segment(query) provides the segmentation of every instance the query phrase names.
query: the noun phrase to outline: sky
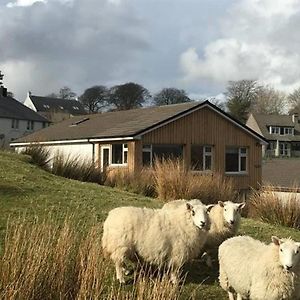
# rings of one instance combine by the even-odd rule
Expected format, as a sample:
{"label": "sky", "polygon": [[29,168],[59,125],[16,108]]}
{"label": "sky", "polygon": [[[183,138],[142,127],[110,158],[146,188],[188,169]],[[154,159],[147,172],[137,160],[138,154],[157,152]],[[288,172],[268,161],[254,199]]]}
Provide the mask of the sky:
{"label": "sky", "polygon": [[36,95],[46,95],[52,92],[57,92],[62,86],[68,86],[79,95],[86,89],[94,85],[111,86],[128,82],[135,82],[144,86],[153,94],[166,87],[174,87],[186,90],[193,99],[220,96],[225,90],[229,80],[254,79],[289,93],[300,86],[300,0],[40,0],[0,0],[0,69],[5,76],[4,81],[6,87],[13,92],[18,100],[24,101],[29,90]]}

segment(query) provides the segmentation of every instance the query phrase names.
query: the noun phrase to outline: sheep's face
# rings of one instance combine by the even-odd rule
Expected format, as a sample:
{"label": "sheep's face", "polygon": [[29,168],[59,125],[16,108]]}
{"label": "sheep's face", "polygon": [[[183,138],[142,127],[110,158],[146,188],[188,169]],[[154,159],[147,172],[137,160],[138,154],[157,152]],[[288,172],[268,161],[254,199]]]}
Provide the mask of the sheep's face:
{"label": "sheep's face", "polygon": [[226,201],[226,202],[219,201],[218,203],[222,208],[223,206],[223,213],[224,219],[228,227],[232,227],[238,222],[239,222],[241,215],[241,211],[243,207],[244,209],[245,203],[246,202],[238,203],[234,203],[230,201]]}
{"label": "sheep's face", "polygon": [[212,205],[207,205],[207,206],[201,203],[197,204],[192,204],[188,202],[187,201],[186,206],[188,211],[190,212],[192,220],[196,227],[198,227],[199,229],[208,230],[209,228],[209,224],[208,211],[214,206]]}
{"label": "sheep's face", "polygon": [[278,247],[279,253],[279,259],[280,263],[284,269],[288,271],[292,271],[297,264],[299,263],[300,257],[300,243],[295,242],[291,239],[280,239],[274,236],[272,238],[272,242]]}

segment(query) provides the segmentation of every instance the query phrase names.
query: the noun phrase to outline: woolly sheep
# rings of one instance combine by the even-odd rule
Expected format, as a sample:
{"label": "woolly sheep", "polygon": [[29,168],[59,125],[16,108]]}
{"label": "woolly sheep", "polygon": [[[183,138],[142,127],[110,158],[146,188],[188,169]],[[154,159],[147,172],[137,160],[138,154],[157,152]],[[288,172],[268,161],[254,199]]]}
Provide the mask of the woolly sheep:
{"label": "woolly sheep", "polygon": [[206,240],[209,223],[207,212],[208,207],[201,203],[194,205],[186,202],[186,205],[178,207],[178,209],[154,209],[131,207],[121,207],[111,210],[104,224],[102,243],[103,251],[112,259],[115,264],[117,278],[121,283],[125,283],[124,272],[124,259],[133,260],[136,256],[140,258],[144,261],[160,267],[166,267],[171,273],[171,281],[176,282],[176,271],[186,262],[198,256]]}
{"label": "woolly sheep", "polygon": [[234,300],[234,293],[237,293],[237,299],[269,300],[292,299],[298,299],[296,293],[299,286],[299,260],[300,256],[299,251],[300,244],[290,239],[280,239],[274,236],[272,238],[272,243],[267,245],[259,241],[247,236],[239,236],[228,239],[219,246],[219,256],[220,272],[219,279],[221,287],[228,292],[229,299]]}

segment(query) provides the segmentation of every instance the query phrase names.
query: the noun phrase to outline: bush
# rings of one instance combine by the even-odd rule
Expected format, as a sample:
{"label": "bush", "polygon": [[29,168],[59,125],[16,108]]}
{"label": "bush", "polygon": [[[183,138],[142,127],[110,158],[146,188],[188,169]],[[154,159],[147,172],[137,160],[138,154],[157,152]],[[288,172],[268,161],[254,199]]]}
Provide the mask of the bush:
{"label": "bush", "polygon": [[249,217],[255,218],[268,223],[281,225],[299,229],[300,227],[300,209],[299,200],[296,199],[296,196],[291,193],[285,200],[281,199],[272,191],[273,189],[271,186],[262,191],[254,191],[250,197],[248,205],[249,212],[248,213]]}
{"label": "bush", "polygon": [[201,174],[185,169],[181,160],[164,159],[163,161],[156,160],[154,167],[154,174],[155,186],[158,197],[166,201],[177,199],[192,199],[196,198],[202,200],[203,203],[216,203],[220,200],[224,201],[229,200],[233,201],[236,197],[236,194],[233,188],[232,182],[223,178],[221,175],[209,173],[210,174]]}
{"label": "bush", "polygon": [[100,170],[100,168],[95,168],[94,162],[87,162],[83,161],[78,157],[65,156],[61,154],[57,154],[53,159],[51,172],[56,175],[85,182],[92,182],[96,183],[103,184],[105,180],[105,173]]}
{"label": "bush", "polygon": [[142,171],[134,173],[129,171],[127,168],[114,168],[116,169],[107,170],[105,185],[111,186],[112,187],[116,187],[127,191],[132,192],[146,196],[151,197],[156,197],[156,193],[154,185],[153,171],[149,169],[143,169]]}
{"label": "bush", "polygon": [[22,154],[29,155],[30,157],[30,163],[32,163],[44,169],[49,170],[50,162],[50,151],[45,147],[39,145],[37,146],[30,146],[25,148],[22,152]]}
{"label": "bush", "polygon": [[131,299],[144,300],[158,299],[156,300],[179,299],[181,292],[180,286],[171,284],[167,276],[155,278],[149,277],[141,272],[135,277],[133,286],[124,288],[117,283],[112,277],[114,270],[111,264],[106,260],[101,252],[101,225],[83,224],[78,227],[73,217],[67,217],[61,226],[51,216],[48,219],[38,223],[30,222],[24,219],[9,223],[5,243],[4,253],[0,260],[0,299],[46,299],[96,299],[127,300]]}

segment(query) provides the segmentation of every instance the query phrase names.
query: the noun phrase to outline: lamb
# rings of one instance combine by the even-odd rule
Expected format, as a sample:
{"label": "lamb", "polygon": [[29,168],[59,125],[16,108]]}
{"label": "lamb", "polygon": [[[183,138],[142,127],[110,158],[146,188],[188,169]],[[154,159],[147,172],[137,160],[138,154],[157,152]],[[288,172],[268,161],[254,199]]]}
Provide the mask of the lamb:
{"label": "lamb", "polygon": [[187,201],[186,205],[178,207],[177,209],[155,209],[131,207],[122,207],[116,208],[110,211],[103,228],[102,247],[105,254],[109,256],[115,264],[116,276],[120,283],[125,283],[124,272],[124,262],[126,258],[133,261],[136,256],[146,262],[160,267],[164,267],[170,270],[170,275],[173,282],[177,281],[176,271],[188,261],[198,256],[206,240],[209,223],[207,211],[210,207],[200,203],[193,205]]}
{"label": "lamb", "polygon": [[267,245],[259,241],[247,236],[238,236],[229,239],[222,243],[219,248],[219,256],[220,272],[219,279],[221,287],[228,292],[229,299],[234,300],[234,295],[236,292],[238,300],[245,299],[262,300],[299,299],[299,294],[297,295],[299,287],[299,277],[300,273],[299,266],[299,260],[300,256],[299,252],[300,244],[290,239],[279,239],[273,235],[271,244]]}

